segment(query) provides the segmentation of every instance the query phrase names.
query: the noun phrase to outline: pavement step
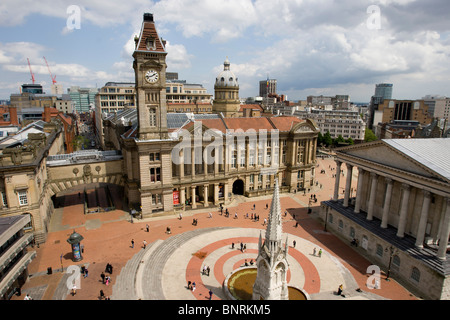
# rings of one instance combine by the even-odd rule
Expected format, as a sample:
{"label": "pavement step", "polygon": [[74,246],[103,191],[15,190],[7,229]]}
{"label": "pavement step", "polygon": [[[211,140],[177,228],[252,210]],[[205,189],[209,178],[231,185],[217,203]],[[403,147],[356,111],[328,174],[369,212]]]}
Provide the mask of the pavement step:
{"label": "pavement step", "polygon": [[122,269],[116,279],[116,281],[113,287],[113,292],[111,296],[111,300],[136,300],[137,298],[135,287],[136,277],[137,271],[147,251],[153,250],[153,246],[160,244],[158,242],[154,242],[147,245],[146,249],[139,250],[126,264]]}
{"label": "pavement step", "polygon": [[198,229],[173,236],[164,241],[164,243],[156,248],[152,254],[146,259],[141,279],[136,279],[143,284],[142,290],[143,300],[165,300],[162,284],[162,271],[167,261],[174,252],[183,244],[195,237],[217,230],[230,229],[230,227],[214,227],[216,228]]}

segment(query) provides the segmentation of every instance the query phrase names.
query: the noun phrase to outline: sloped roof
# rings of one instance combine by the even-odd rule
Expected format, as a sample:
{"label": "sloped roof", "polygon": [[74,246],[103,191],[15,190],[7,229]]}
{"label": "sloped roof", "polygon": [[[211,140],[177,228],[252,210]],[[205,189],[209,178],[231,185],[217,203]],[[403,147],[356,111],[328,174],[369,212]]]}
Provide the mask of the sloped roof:
{"label": "sloped roof", "polygon": [[435,172],[449,180],[450,180],[450,138],[431,138],[429,139],[384,139],[383,142],[401,152]]}

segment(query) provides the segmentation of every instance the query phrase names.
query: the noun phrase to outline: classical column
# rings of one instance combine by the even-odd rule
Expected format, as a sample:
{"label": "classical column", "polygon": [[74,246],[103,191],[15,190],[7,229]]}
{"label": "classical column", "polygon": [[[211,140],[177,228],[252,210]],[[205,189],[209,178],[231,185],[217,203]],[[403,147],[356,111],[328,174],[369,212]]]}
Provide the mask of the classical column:
{"label": "classical column", "polygon": [[346,164],[347,168],[347,173],[346,184],[345,188],[344,201],[343,205],[344,207],[348,207],[349,203],[350,193],[351,188],[352,172],[353,166],[349,164]]}
{"label": "classical column", "polygon": [[426,224],[427,222],[430,203],[431,197],[431,195],[429,191],[423,190],[423,200],[421,213],[419,223],[415,245],[419,248],[423,248],[423,245],[426,228]]}
{"label": "classical column", "polygon": [[214,205],[218,205],[219,203],[219,183],[214,183]]}
{"label": "classical column", "polygon": [[185,208],[186,200],[185,187],[181,186],[183,187],[180,187],[180,199],[181,203],[183,206],[183,211]]}
{"label": "classical column", "polygon": [[209,206],[208,199],[208,185],[204,185],[203,187],[204,193],[204,206],[207,207]]}
{"label": "classical column", "polygon": [[383,206],[383,212],[382,217],[381,228],[387,228],[388,222],[388,218],[392,193],[393,184],[393,180],[389,178],[386,178],[387,187],[386,188],[384,205]]}
{"label": "classical column", "polygon": [[336,160],[336,167],[335,180],[335,184],[334,195],[333,200],[337,201],[339,197],[339,188],[341,172],[341,168],[342,162]]}
{"label": "classical column", "polygon": [[362,188],[363,182],[363,177],[365,170],[360,167],[358,167],[358,177],[357,190],[355,203],[355,207],[354,212],[356,213],[360,213],[361,202],[363,187]]}
{"label": "classical column", "polygon": [[191,145],[191,173],[192,179],[195,175],[195,149],[194,147],[195,143],[192,147]]}
{"label": "classical column", "polygon": [[371,185],[369,201],[368,209],[367,220],[373,220],[373,214],[375,202],[376,195],[377,179],[377,174],[373,172],[370,173],[371,179]]}
{"label": "classical column", "polygon": [[408,207],[410,192],[410,186],[407,184],[403,183],[402,186],[403,193],[403,197],[400,210],[400,215],[397,234],[398,237],[403,238],[406,225],[407,214],[408,212]]}
{"label": "classical column", "polygon": [[442,226],[440,235],[439,246],[437,254],[437,257],[442,260],[446,260],[446,254],[448,241],[450,233],[450,198],[446,198],[446,209],[444,219]]}
{"label": "classical column", "polygon": [[180,157],[179,161],[181,163],[177,166],[179,166],[179,178],[182,179],[184,178],[184,150],[181,150],[180,153]]}
{"label": "classical column", "polygon": [[191,186],[191,203],[192,209],[195,209],[197,207],[196,204],[196,186]]}

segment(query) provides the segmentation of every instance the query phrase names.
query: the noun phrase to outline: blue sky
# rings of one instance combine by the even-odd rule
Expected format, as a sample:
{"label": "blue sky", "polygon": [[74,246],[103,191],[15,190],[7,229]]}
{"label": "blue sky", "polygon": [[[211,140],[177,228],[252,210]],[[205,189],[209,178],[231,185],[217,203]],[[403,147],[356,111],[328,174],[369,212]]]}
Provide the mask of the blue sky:
{"label": "blue sky", "polygon": [[[18,93],[21,84],[32,82],[26,59],[30,59],[36,80],[49,93],[51,81],[43,56],[48,60],[52,72],[65,91],[71,86],[100,87],[109,81],[134,81],[132,66],[133,37],[139,31],[144,11],[153,13],[159,34],[168,41],[167,71],[178,72],[180,79],[202,84],[213,94],[214,79],[223,67],[223,62],[227,56],[231,63],[231,69],[239,79],[241,97],[258,96],[259,82],[269,77],[278,80],[278,94],[286,94],[290,100],[306,99],[308,95],[326,95],[349,94],[353,102],[366,102],[374,92],[375,84],[385,82],[394,83],[394,99],[419,99],[427,94],[450,96],[450,21],[446,16],[450,11],[450,2],[446,0],[251,0],[163,0],[159,1],[139,0],[120,1],[116,0],[39,0],[3,0],[0,4],[0,99],[9,99],[11,93]],[[80,7],[80,29],[67,30],[68,9],[71,4]],[[373,5],[377,11],[367,10]]]}

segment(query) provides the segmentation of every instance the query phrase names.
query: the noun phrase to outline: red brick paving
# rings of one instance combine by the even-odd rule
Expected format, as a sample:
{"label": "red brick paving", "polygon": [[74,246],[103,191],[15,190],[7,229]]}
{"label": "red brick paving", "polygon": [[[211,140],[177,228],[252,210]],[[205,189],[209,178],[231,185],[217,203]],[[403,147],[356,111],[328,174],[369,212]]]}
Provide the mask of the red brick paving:
{"label": "red brick paving", "polygon": [[[120,270],[133,255],[140,250],[143,241],[151,242],[198,228],[205,228],[221,226],[227,226],[249,228],[263,228],[263,222],[269,211],[265,206],[270,200],[250,200],[235,207],[228,207],[230,214],[229,218],[220,215],[216,208],[210,208],[214,218],[208,218],[208,212],[194,214],[186,212],[181,220],[174,216],[162,219],[158,218],[141,221],[135,219],[134,223],[130,223],[127,212],[121,210],[85,215],[83,213],[82,205],[77,204],[77,193],[66,198],[66,206],[63,210],[62,225],[68,225],[67,230],[49,232],[47,242],[36,249],[37,255],[28,268],[31,275],[40,272],[45,272],[49,266],[56,270],[61,267],[60,256],[63,255],[62,264],[66,267],[73,264],[70,246],[66,240],[74,229],[84,237],[83,243],[85,250],[83,257],[83,261],[77,264],[89,264],[89,277],[81,280],[81,288],[75,296],[68,295],[66,300],[97,300],[101,288],[107,297],[111,295],[116,276],[120,273]],[[344,243],[333,235],[313,232],[319,230],[323,230],[323,225],[307,214],[307,210],[289,196],[282,195],[281,202],[282,212],[287,209],[289,213],[287,217],[283,217],[283,232],[290,233],[303,238],[320,246],[339,259],[352,274],[362,290],[367,290],[365,284],[368,276],[366,272],[367,268],[371,263],[354,251],[349,245]],[[333,193],[335,180],[331,178],[331,172],[328,166],[334,167],[335,163],[330,159],[318,160],[319,166],[316,170],[316,177],[323,188],[315,192],[318,201],[312,205],[316,210],[320,209],[320,201],[328,200]],[[376,293],[381,296],[391,299],[404,300],[417,299],[391,278],[390,283],[382,280],[381,287]],[[108,287],[100,282],[100,274],[104,270],[106,263],[111,263],[115,269],[111,276],[112,282]],[[307,205],[311,194],[296,193],[295,198]],[[256,222],[250,219],[243,218],[246,213],[256,213],[260,215],[260,221]],[[56,275],[39,276],[40,283],[51,283]],[[34,285],[39,277],[31,277],[23,287],[22,291]],[[97,219],[100,227],[87,230],[85,224]],[[170,236],[165,233],[167,225],[173,230]],[[194,217],[199,220],[197,226],[191,225]],[[291,218],[294,213],[299,225],[295,228],[295,221]],[[130,247],[132,238],[135,242],[134,250]],[[150,227],[150,232],[144,231],[147,223]],[[322,168],[326,170],[326,174],[319,174]],[[46,292],[45,297],[53,296],[50,292]],[[256,206],[256,211],[251,210],[254,202]],[[238,212],[238,219],[233,218],[235,212]],[[24,299],[15,296],[11,299]],[[342,188],[345,179],[341,179]],[[72,201],[75,205],[67,206]],[[55,286],[49,286],[49,290]]]}

